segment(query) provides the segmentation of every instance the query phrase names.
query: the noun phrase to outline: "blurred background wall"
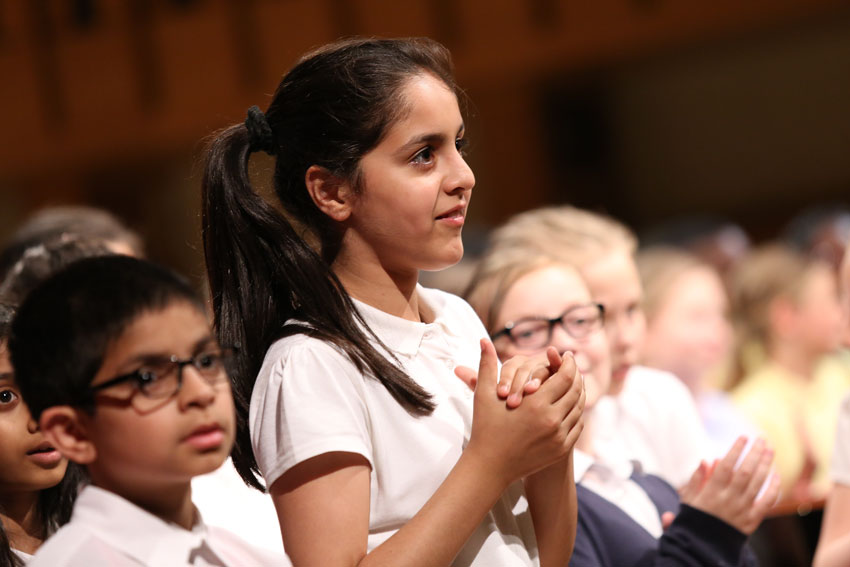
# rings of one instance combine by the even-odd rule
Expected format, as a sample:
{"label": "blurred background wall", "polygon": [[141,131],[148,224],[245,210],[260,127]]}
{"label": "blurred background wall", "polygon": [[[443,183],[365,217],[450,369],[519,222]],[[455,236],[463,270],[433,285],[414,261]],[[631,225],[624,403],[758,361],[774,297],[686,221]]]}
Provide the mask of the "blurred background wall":
{"label": "blurred background wall", "polygon": [[[150,256],[197,278],[202,272],[199,232],[199,159],[207,134],[242,118],[249,105],[266,106],[281,75],[305,50],[347,35],[426,35],[444,42],[453,52],[459,81],[469,94],[470,161],[478,180],[467,232],[472,238],[516,212],[544,204],[569,202],[613,214],[640,231],[681,215],[710,212],[739,222],[757,239],[774,235],[800,209],[818,203],[848,201],[850,189],[850,2],[827,0],[713,0],[709,2],[643,0],[0,0],[0,242],[30,211],[46,205],[84,203],[105,207],[119,215],[147,239]],[[266,179],[270,162],[255,158],[257,179]]]}

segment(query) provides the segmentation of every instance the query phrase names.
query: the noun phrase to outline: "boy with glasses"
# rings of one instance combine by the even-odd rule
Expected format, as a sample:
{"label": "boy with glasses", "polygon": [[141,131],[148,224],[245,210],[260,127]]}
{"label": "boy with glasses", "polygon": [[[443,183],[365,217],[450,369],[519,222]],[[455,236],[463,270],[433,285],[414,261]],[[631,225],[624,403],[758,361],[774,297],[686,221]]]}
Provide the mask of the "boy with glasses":
{"label": "boy with glasses", "polygon": [[191,500],[191,479],[220,467],[229,454],[234,437],[234,411],[226,365],[231,350],[218,345],[209,328],[202,303],[187,284],[166,270],[134,258],[114,256],[81,260],[48,280],[28,295],[14,322],[9,348],[22,393],[46,438],[66,457],[87,467],[91,482],[77,499],[71,521],[41,547],[30,565],[207,565],[221,566],[281,564],[285,559],[253,548],[227,531],[205,526]]}

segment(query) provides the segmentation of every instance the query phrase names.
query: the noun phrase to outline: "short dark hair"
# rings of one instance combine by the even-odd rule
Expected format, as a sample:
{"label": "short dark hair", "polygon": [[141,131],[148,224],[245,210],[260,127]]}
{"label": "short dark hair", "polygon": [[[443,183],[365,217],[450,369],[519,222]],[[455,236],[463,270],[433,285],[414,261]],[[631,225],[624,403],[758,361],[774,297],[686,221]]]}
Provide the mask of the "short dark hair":
{"label": "short dark hair", "polygon": [[79,405],[84,402],[89,385],[102,365],[105,353],[111,341],[116,340],[143,312],[160,310],[175,302],[189,302],[203,312],[203,303],[185,280],[169,270],[146,261],[124,256],[106,256],[81,260],[54,275],[33,290],[22,303],[13,322],[8,345],[17,383],[33,417],[37,422],[45,408],[60,405]]}
{"label": "short dark hair", "polygon": [[142,239],[137,233],[126,226],[115,216],[106,210],[87,206],[58,206],[38,210],[19,227],[0,251],[0,280],[4,280],[7,273],[29,248],[70,235],[99,240],[103,242],[120,242],[127,245],[138,258],[144,256],[144,248]]}
{"label": "short dark hair", "polygon": [[23,300],[28,292],[50,276],[74,262],[84,258],[114,254],[102,240],[73,235],[64,235],[27,249],[20,258],[9,270],[0,285],[0,301],[18,306]]}

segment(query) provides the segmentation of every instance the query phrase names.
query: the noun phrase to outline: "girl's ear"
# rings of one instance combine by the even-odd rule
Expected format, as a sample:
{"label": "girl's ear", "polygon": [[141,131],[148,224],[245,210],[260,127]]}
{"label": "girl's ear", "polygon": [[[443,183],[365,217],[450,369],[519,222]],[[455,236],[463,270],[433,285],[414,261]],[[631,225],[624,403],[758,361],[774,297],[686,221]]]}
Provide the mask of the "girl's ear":
{"label": "girl's ear", "polygon": [[63,456],[72,461],[84,465],[92,463],[96,458],[96,449],[89,437],[85,421],[81,415],[82,410],[68,406],[54,406],[43,411],[39,421],[40,429],[49,443],[59,451]]}
{"label": "girl's ear", "polygon": [[342,222],[348,219],[351,213],[352,203],[354,192],[348,182],[341,179],[324,168],[316,165],[311,165],[305,173],[305,183],[308,191],[313,201],[322,212],[337,222]]}

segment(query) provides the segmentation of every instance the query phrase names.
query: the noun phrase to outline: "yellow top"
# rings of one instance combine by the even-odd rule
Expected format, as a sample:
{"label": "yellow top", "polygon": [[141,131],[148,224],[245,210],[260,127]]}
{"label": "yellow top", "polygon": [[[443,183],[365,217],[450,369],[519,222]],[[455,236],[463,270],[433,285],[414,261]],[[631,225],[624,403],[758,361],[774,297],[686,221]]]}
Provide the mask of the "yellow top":
{"label": "yellow top", "polygon": [[781,477],[782,496],[790,496],[788,492],[803,471],[806,461],[807,447],[815,466],[811,484],[811,497],[816,498],[825,497],[830,485],[829,469],[841,399],[850,386],[850,365],[839,357],[826,357],[818,366],[811,381],[792,373],[774,363],[766,362],[756,371],[747,376],[732,393],[733,400],[740,409],[764,434],[768,442],[775,450],[775,466]]}

